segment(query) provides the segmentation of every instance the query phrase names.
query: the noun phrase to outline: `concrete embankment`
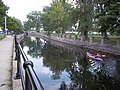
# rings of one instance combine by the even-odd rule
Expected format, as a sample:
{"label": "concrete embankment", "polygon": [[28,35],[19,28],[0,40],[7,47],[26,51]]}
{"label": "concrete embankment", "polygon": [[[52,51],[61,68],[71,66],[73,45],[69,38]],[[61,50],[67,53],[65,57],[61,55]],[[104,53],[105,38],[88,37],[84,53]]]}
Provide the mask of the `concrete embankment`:
{"label": "concrete embankment", "polygon": [[115,55],[120,56],[120,47],[117,45],[112,45],[106,44],[94,43],[96,42],[92,43],[88,42],[83,42],[77,39],[72,39],[60,37],[54,36],[55,35],[48,36],[44,34],[38,33],[31,33],[29,34],[35,36],[40,37],[47,40],[49,39],[59,42],[68,44],[81,47],[93,50],[98,51],[100,51],[106,53]]}

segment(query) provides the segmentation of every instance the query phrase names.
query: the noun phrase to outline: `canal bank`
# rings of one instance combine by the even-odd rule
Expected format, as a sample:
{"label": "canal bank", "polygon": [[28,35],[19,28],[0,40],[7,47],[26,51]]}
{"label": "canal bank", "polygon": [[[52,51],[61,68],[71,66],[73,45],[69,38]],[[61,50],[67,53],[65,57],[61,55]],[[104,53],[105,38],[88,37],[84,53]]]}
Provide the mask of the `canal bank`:
{"label": "canal bank", "polygon": [[91,49],[92,50],[101,52],[114,55],[116,56],[120,56],[120,45],[119,40],[118,40],[116,45],[113,45],[104,43],[103,39],[102,41],[101,39],[101,43],[97,43],[92,41],[92,39],[90,39],[90,42],[87,42],[82,40],[69,38],[65,38],[64,35],[62,38],[61,35],[54,35],[48,36],[43,33],[29,33],[29,35],[36,36],[36,37],[40,37],[46,40],[53,40],[59,42],[68,44],[73,45],[78,47],[82,47],[87,49]]}

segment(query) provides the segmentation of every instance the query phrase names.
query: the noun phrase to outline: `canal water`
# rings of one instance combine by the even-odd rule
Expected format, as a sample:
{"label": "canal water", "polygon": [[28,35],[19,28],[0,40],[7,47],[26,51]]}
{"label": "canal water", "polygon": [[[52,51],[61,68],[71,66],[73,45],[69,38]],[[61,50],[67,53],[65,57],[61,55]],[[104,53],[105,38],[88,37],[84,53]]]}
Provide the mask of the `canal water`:
{"label": "canal water", "polygon": [[[40,38],[32,37],[25,37],[21,43],[22,47],[28,58],[30,60],[34,63],[34,69],[40,80],[45,90],[120,90],[120,59],[109,55],[110,56],[105,55],[107,56],[103,59],[103,62],[97,62],[93,60],[86,60],[85,55],[85,53],[81,55],[84,55],[82,56],[78,54],[80,53],[73,53],[73,51],[70,52],[70,51],[52,44],[48,41],[46,41]],[[84,48],[83,51],[79,51],[81,52],[85,52]]]}

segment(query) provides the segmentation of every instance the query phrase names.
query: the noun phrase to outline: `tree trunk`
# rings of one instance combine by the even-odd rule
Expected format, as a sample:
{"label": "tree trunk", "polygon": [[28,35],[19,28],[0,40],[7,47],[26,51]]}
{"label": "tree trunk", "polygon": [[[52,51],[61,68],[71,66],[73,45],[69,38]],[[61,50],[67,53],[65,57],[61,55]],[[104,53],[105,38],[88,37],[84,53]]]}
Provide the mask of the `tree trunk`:
{"label": "tree trunk", "polygon": [[[84,31],[85,40],[88,40],[88,31],[87,30]],[[87,29],[87,28],[86,28]]]}
{"label": "tree trunk", "polygon": [[107,31],[104,31],[103,34],[103,38],[107,40],[108,40],[108,38]]}

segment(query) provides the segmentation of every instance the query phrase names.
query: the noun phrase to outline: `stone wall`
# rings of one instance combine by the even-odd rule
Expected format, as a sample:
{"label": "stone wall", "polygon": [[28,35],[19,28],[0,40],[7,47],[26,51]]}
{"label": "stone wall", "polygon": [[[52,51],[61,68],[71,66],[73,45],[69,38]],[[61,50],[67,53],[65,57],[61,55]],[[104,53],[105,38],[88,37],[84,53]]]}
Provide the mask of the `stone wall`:
{"label": "stone wall", "polygon": [[94,42],[94,37],[90,37],[90,40],[89,41],[85,41],[85,37],[81,37],[80,39],[76,39],[72,37],[69,35],[64,35],[66,34],[62,35],[53,34],[50,36],[48,36],[42,33],[37,34],[39,33],[35,33],[31,35],[42,37],[40,38],[48,39],[52,39],[52,40],[68,44],[76,46],[81,46],[86,48],[95,50],[100,51],[107,53],[116,55],[120,55],[120,38],[118,39],[117,40],[117,44],[115,45],[108,44],[106,40],[102,38],[101,37],[101,42],[97,43],[98,42]]}

